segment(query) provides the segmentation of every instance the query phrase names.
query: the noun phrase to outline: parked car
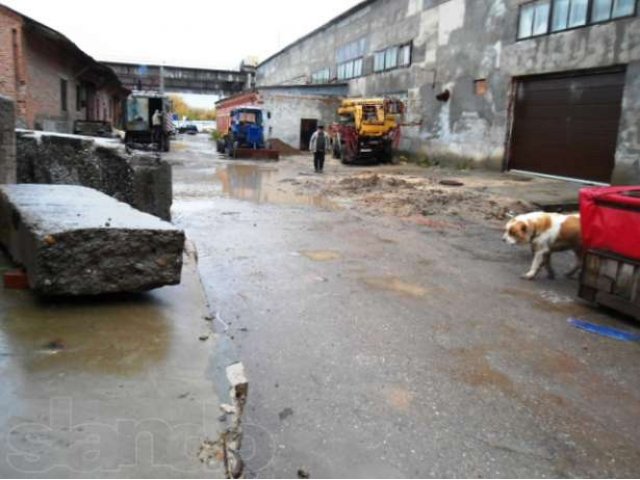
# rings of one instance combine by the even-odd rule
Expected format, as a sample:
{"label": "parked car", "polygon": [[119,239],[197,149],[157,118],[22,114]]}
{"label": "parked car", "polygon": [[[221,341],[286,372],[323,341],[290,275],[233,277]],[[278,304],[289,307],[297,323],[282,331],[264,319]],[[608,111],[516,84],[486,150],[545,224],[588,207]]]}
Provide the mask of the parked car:
{"label": "parked car", "polygon": [[194,135],[198,133],[198,129],[196,125],[194,124],[185,124],[180,126],[178,132],[181,133],[185,133],[189,134]]}

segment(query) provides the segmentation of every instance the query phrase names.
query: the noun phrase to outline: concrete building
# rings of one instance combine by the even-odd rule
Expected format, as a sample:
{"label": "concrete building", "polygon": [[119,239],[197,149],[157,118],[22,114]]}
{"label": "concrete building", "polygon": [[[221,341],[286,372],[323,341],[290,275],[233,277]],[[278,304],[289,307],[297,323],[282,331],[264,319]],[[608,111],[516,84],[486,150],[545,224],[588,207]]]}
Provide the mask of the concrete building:
{"label": "concrete building", "polygon": [[341,97],[345,97],[348,92],[348,84],[318,85],[302,85],[264,86],[256,90],[235,95],[216,102],[216,108],[218,119],[218,126],[224,130],[228,125],[228,117],[230,110],[236,107],[252,105],[261,107],[265,113],[265,132],[267,139],[278,139],[297,149],[308,150],[309,141],[319,122],[325,119],[332,119],[339,105]]}
{"label": "concrete building", "polygon": [[[640,183],[640,20],[636,0],[366,0],[273,55],[258,66],[256,80],[259,92],[271,89],[291,90],[293,85],[345,84],[348,96],[393,96],[403,98],[407,104],[401,148],[444,164],[520,170],[603,183]],[[289,111],[283,123],[292,137],[310,112]],[[326,122],[334,118],[316,107],[315,116]],[[274,125],[280,121],[274,111]]]}
{"label": "concrete building", "polygon": [[13,99],[16,105],[16,122],[19,127],[34,129],[71,133],[75,120],[96,120],[109,122],[117,126],[122,122],[122,104],[128,93],[111,69],[98,63],[63,35],[5,6],[0,4],[0,94]]}

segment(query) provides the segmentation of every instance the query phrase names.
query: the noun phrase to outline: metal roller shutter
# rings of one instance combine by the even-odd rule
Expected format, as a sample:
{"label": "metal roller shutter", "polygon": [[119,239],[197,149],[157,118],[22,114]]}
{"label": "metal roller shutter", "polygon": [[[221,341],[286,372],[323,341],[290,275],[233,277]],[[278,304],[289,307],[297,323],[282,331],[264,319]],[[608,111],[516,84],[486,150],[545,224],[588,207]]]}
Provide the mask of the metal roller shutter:
{"label": "metal roller shutter", "polygon": [[509,168],[554,175],[608,183],[613,169],[625,76],[624,71],[566,76],[552,76],[518,80]]}

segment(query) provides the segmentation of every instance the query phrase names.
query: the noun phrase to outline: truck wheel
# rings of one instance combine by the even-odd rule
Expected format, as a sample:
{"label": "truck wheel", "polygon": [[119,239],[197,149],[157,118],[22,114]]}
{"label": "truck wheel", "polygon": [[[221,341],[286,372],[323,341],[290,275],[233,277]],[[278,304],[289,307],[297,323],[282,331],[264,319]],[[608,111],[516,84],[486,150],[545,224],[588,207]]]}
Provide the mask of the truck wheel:
{"label": "truck wheel", "polygon": [[232,156],[235,160],[237,157],[237,150],[239,145],[238,141],[234,141],[236,142],[233,142],[232,152]]}
{"label": "truck wheel", "polygon": [[341,152],[341,159],[342,163],[346,165],[354,163],[356,158],[357,154],[349,145],[345,145]]}
{"label": "truck wheel", "polygon": [[378,157],[380,162],[383,163],[391,163],[393,158],[392,148],[390,143],[386,143],[383,147]]}

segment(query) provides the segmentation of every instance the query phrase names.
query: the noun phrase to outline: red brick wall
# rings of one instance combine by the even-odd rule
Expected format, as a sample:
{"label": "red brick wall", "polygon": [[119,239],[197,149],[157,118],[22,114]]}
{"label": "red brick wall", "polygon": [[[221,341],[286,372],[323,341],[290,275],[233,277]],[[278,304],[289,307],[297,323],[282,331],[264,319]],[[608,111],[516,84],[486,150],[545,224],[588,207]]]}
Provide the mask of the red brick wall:
{"label": "red brick wall", "polygon": [[[37,37],[27,34],[25,40],[28,76],[29,80],[29,107],[27,113],[28,122],[31,127],[36,125],[46,130],[52,130],[62,132],[72,132],[74,119],[85,119],[84,112],[76,110],[76,89],[77,81],[75,76],[76,68],[68,53],[49,42],[45,42]],[[61,102],[61,79],[65,79],[67,83],[67,110],[63,112]]]}
{"label": "red brick wall", "polygon": [[[75,75],[84,75],[92,64],[69,48],[68,44],[54,40],[33,32],[28,20],[25,25],[20,16],[0,4],[0,94],[12,99],[16,102],[17,126],[63,132],[72,132],[74,120],[106,120],[118,125],[120,118],[120,108],[114,97],[123,98],[123,91],[110,83],[96,91],[89,85],[91,92],[86,95],[87,106],[79,109],[76,104],[78,86],[81,82]],[[62,111],[61,92],[61,79],[67,80],[67,111]],[[98,77],[93,81],[102,81]]]}
{"label": "red brick wall", "polygon": [[21,126],[25,126],[27,105],[26,93],[27,89],[27,83],[22,33],[22,18],[0,5],[0,94],[12,99],[16,102],[16,115]]}

